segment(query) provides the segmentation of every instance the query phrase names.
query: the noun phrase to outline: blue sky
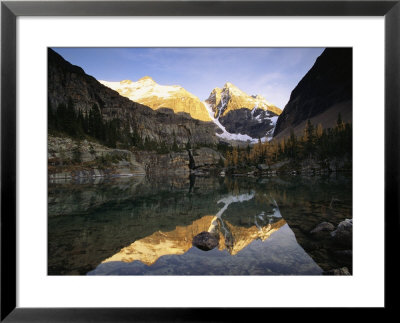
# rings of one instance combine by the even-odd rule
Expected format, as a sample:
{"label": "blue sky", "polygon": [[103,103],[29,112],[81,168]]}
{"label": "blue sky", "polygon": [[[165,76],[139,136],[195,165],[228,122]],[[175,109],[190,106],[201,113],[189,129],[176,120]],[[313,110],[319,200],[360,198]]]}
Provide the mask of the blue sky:
{"label": "blue sky", "polygon": [[82,67],[86,73],[100,80],[113,81],[130,80],[135,81],[144,76],[150,76],[158,83],[162,85],[180,85],[204,101],[208,97],[213,88],[222,86],[227,82],[231,82],[249,95],[256,94],[261,94],[270,102],[283,109],[289,98],[291,92],[301,79],[313,65],[316,59],[325,48],[225,48],[52,48],[72,64]]}

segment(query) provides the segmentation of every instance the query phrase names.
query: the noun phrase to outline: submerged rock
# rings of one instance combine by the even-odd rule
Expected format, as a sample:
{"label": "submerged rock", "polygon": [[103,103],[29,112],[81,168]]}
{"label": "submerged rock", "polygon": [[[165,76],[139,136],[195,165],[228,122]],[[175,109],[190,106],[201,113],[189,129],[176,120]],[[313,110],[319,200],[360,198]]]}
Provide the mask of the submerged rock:
{"label": "submerged rock", "polygon": [[194,237],[192,241],[193,246],[205,251],[211,250],[218,246],[219,242],[218,238],[214,235],[208,232],[204,231]]}
{"label": "submerged rock", "polygon": [[264,164],[258,164],[257,167],[260,171],[265,171],[269,170],[269,169],[268,165]]}
{"label": "submerged rock", "polygon": [[270,165],[269,167],[272,171],[281,170],[281,168],[283,168],[288,164],[290,163],[290,160],[286,160]]}
{"label": "submerged rock", "polygon": [[352,250],[337,250],[333,252],[335,253],[334,254],[339,256],[342,257],[352,257]]}
{"label": "submerged rock", "polygon": [[345,219],[344,221],[340,222],[336,230],[330,233],[335,243],[345,246],[351,246],[352,244],[352,229],[353,225],[352,223],[352,219]]}
{"label": "submerged rock", "polygon": [[333,269],[326,271],[323,272],[323,275],[351,275],[351,274],[346,266],[341,268]]}
{"label": "submerged rock", "polygon": [[196,176],[208,176],[210,175],[209,171],[208,171],[201,169],[197,169],[189,171],[192,172],[190,173]]}
{"label": "submerged rock", "polygon": [[328,222],[323,222],[319,224],[311,231],[309,232],[312,234],[317,234],[323,232],[330,232],[334,230],[335,229],[334,225]]}

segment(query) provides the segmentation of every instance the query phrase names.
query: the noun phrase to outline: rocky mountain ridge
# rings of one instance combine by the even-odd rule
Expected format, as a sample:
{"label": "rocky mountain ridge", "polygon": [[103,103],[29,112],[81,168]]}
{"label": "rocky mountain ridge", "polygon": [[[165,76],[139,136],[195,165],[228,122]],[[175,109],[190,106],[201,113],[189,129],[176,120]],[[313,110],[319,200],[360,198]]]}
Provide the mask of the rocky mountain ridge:
{"label": "rocky mountain ridge", "polygon": [[118,82],[111,82],[99,80],[100,83],[118,92],[122,96],[126,97],[133,101],[146,105],[155,110],[163,107],[172,109],[174,113],[185,112],[189,114],[192,118],[204,121],[212,121],[207,111],[204,107],[199,98],[189,92],[179,85],[174,85],[170,86],[157,84],[151,77],[146,76],[136,81],[125,80]]}
{"label": "rocky mountain ridge", "polygon": [[[285,130],[298,126],[307,120],[319,116],[319,122],[324,123],[325,127],[329,127],[336,122],[339,112],[348,117],[343,121],[351,122],[352,100],[352,48],[326,48],[316,61],[312,67],[298,84],[292,92],[289,101],[280,115],[277,121],[273,136],[275,137]],[[324,117],[324,113],[329,111],[329,115],[334,117]],[[336,108],[337,112],[331,110]],[[343,108],[343,103],[347,104]]]}
{"label": "rocky mountain ridge", "polygon": [[[260,95],[254,95],[250,96],[231,83],[227,82],[222,89],[218,88],[213,89],[209,97],[204,103],[220,129],[219,136],[223,138],[242,140],[249,140],[253,142],[257,142],[259,138],[266,139],[271,138],[278,116],[282,111]],[[237,134],[235,137],[230,134]]]}
{"label": "rocky mountain ridge", "polygon": [[98,81],[84,72],[80,67],[72,65],[49,48],[48,87],[48,99],[50,108],[54,110],[61,104],[67,104],[70,99],[77,111],[81,111],[87,116],[93,107],[97,107],[105,120],[119,120],[120,131],[130,135],[139,133],[141,141],[150,141],[170,147],[175,144],[182,148],[193,145],[216,145],[219,141],[253,143],[288,134],[289,130],[294,128],[296,135],[301,134],[305,120],[312,119],[326,127],[332,127],[339,112],[345,122],[351,122],[352,74],[352,49],[340,48],[328,48],[321,55],[310,70],[303,78],[292,92],[290,99],[283,112],[260,95],[249,95],[228,81],[222,88],[214,88],[207,99],[201,103],[199,98],[177,85],[169,86],[157,84],[154,80],[147,76],[135,82],[128,80],[117,82]]}
{"label": "rocky mountain ridge", "polygon": [[174,113],[185,112],[189,114],[192,118],[204,121],[212,121],[218,126],[217,135],[221,138],[227,140],[251,141],[255,142],[260,138],[267,136],[271,136],[277,117],[282,111],[260,95],[249,95],[242,91],[230,82],[226,83],[222,89],[218,88],[213,89],[209,97],[202,103],[199,98],[178,85],[159,85],[150,76],[146,76],[136,81],[124,80],[119,82],[99,81],[102,84],[116,91],[122,96],[126,97],[135,102],[139,102],[148,106],[155,110],[165,107],[172,109]]}
{"label": "rocky mountain ridge", "polygon": [[231,83],[227,81],[224,85],[222,89],[217,87],[213,89],[209,96],[205,101],[210,105],[214,113],[214,117],[217,118],[227,115],[231,111],[244,108],[251,110],[260,110],[269,111],[277,115],[279,115],[282,111],[274,105],[268,102],[263,96],[259,95],[249,95]]}
{"label": "rocky mountain ridge", "polygon": [[54,112],[61,104],[67,105],[70,101],[76,111],[81,111],[84,116],[88,116],[91,109],[98,110],[104,120],[118,120],[121,133],[128,135],[138,133],[142,141],[150,141],[171,146],[175,143],[183,148],[187,145],[214,145],[220,140],[215,136],[216,127],[214,123],[193,119],[187,112],[175,113],[170,109],[165,108],[154,110],[145,105],[132,101],[100,83],[93,77],[86,74],[81,67],[72,65],[51,49],[48,49],[48,99],[49,109]]}

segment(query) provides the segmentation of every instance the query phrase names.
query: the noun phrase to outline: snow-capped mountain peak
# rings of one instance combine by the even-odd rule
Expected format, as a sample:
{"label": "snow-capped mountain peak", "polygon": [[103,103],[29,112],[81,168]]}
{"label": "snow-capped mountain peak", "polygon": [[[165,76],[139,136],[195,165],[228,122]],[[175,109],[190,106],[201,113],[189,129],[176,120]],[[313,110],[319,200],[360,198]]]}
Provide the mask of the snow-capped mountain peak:
{"label": "snow-capped mountain peak", "polygon": [[[145,82],[147,81],[155,83],[153,79],[149,76],[145,76],[141,78],[137,81],[140,82]],[[130,82],[132,82],[131,80]]]}
{"label": "snow-capped mountain peak", "polygon": [[282,111],[278,108],[272,104],[267,101],[263,96],[259,95],[249,95],[231,83],[227,81],[222,89],[218,88],[214,88],[206,102],[210,104],[216,118],[226,115],[230,111],[240,109],[248,109],[252,110],[256,106],[260,109],[273,112],[274,114],[279,115]]}
{"label": "snow-capped mountain peak", "polygon": [[201,102],[198,97],[189,92],[179,85],[161,85],[157,83],[149,76],[144,76],[137,81],[125,80],[118,82],[99,81],[104,85],[116,91],[121,95],[126,97],[133,101],[146,105],[155,110],[161,108],[171,108],[175,113],[184,112],[189,113],[192,118],[204,121],[213,121],[218,127],[217,136],[227,140],[235,140],[256,142],[260,138],[265,141],[272,133],[275,126],[276,120],[281,111],[272,104],[267,101],[260,95],[249,95],[230,82],[226,82],[222,88],[217,87],[213,89],[209,97],[205,102]]}
{"label": "snow-capped mountain peak", "polygon": [[125,80],[118,82],[98,81],[102,84],[116,91],[121,95],[126,97],[133,101],[146,105],[155,110],[161,108],[171,108],[175,113],[184,112],[188,113],[195,119],[206,121],[210,121],[209,115],[198,97],[189,92],[179,85],[161,85],[157,83],[149,76],[145,76],[135,82],[129,80]]}
{"label": "snow-capped mountain peak", "polygon": [[204,102],[206,107],[217,126],[221,129],[222,133],[218,134],[220,137],[232,139],[233,140],[256,141],[260,138],[271,137],[278,116],[281,112],[281,110],[269,102],[261,95],[249,95],[228,81],[222,88],[214,88],[209,96]]}

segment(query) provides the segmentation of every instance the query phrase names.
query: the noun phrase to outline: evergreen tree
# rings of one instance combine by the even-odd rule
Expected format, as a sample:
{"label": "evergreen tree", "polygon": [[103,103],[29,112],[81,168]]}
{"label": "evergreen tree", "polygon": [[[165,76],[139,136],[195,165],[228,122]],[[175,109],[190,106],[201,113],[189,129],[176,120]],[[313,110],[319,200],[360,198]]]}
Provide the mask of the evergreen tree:
{"label": "evergreen tree", "polygon": [[305,127],[304,132],[305,136],[304,137],[305,153],[308,158],[311,158],[314,152],[315,137],[315,130],[310,120],[308,120]]}
{"label": "evergreen tree", "polygon": [[320,122],[317,126],[316,133],[317,137],[321,137],[323,133],[323,128]]}
{"label": "evergreen tree", "polygon": [[337,131],[343,131],[345,126],[343,121],[342,120],[341,113],[338,113],[338,115],[336,127]]}
{"label": "evergreen tree", "polygon": [[226,156],[225,163],[225,167],[228,167],[233,165],[232,159],[232,155],[230,151],[227,151]]}
{"label": "evergreen tree", "polygon": [[238,166],[239,158],[239,154],[238,149],[236,146],[233,148],[232,155],[232,163],[235,167]]}
{"label": "evergreen tree", "polygon": [[51,104],[49,99],[48,101],[48,107],[47,105],[48,111],[48,130],[56,130],[56,126],[55,117],[56,117]]}

